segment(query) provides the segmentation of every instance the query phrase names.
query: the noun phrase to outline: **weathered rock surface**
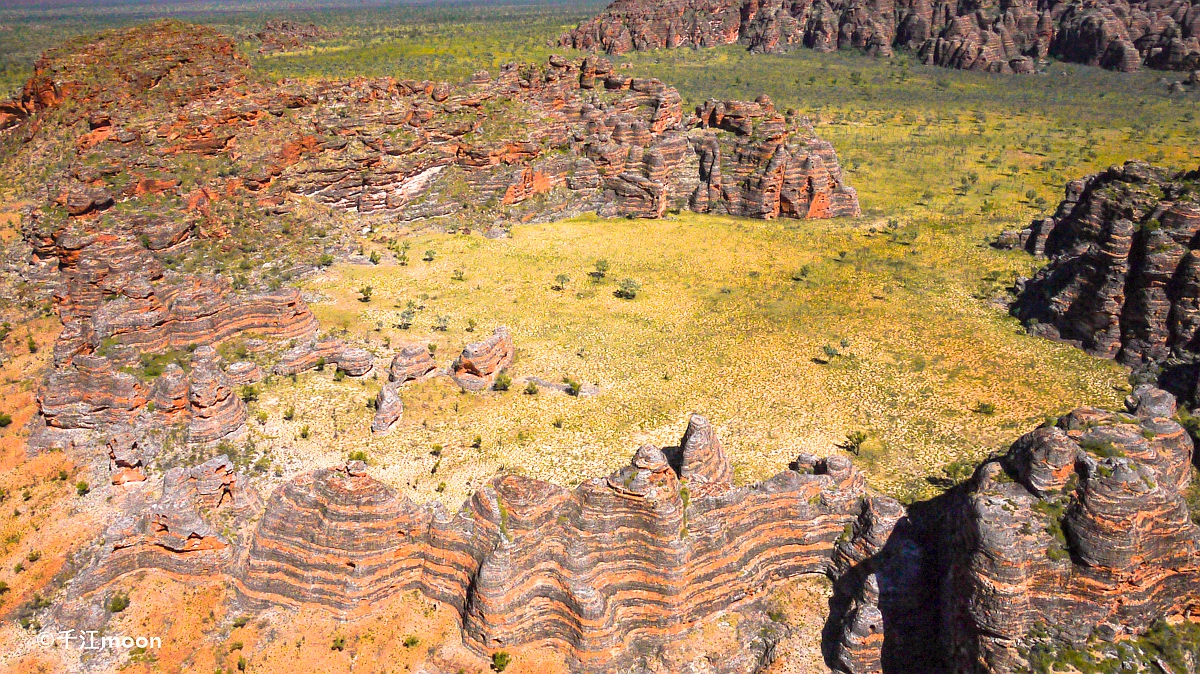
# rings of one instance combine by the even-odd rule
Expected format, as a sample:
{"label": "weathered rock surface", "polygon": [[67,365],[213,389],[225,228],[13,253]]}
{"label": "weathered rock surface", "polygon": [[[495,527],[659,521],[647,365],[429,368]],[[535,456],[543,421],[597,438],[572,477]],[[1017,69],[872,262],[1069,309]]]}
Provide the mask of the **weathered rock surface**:
{"label": "weathered rock surface", "polygon": [[602,13],[560,38],[562,46],[617,54],[663,48],[706,47],[738,43],[756,52],[781,52],[802,46],[825,52],[848,48],[879,56],[891,56],[898,48],[913,52],[927,64],[963,69],[1025,73],[1035,71],[1035,62],[1048,56],[1125,71],[1137,70],[1143,63],[1152,68],[1189,71],[1200,65],[1200,12],[1188,0],[1078,3],[1023,0],[1001,4],[957,4],[943,1],[916,3],[795,2],[708,0],[671,0],[663,3],[644,0],[616,0]]}
{"label": "weathered rock surface", "polygon": [[259,54],[267,54],[282,51],[295,51],[313,42],[330,39],[337,36],[336,33],[326,30],[312,23],[303,23],[284,19],[267,21],[262,30],[254,34],[262,43],[258,50]]}
{"label": "weathered rock surface", "polygon": [[466,391],[480,391],[490,389],[494,383],[497,375],[511,364],[515,355],[515,349],[511,335],[507,327],[502,326],[495,329],[494,333],[485,340],[469,344],[464,348],[461,354],[452,364],[450,370],[451,377]]}
{"label": "weathered rock surface", "polygon": [[253,507],[257,495],[246,491],[228,458],[220,456],[193,468],[173,468],[164,476],[161,495],[156,502],[146,503],[137,496],[124,506],[125,514],[115,519],[105,532],[103,542],[96,557],[74,582],[75,592],[89,592],[109,581],[137,569],[154,568],[181,575],[204,576],[220,573],[234,559],[231,543],[216,530],[209,521],[216,512],[231,508],[247,509]]}
{"label": "weathered rock surface", "polygon": [[1200,230],[1200,202],[1197,198],[1200,172],[1173,174],[1136,160],[1068,184],[1066,196],[1053,217],[1037,222],[1017,237],[1028,251],[1047,255],[1051,262],[1025,283],[1012,312],[1035,334],[1076,344],[1092,354],[1134,365],[1200,352],[1197,330],[1200,325],[1200,254],[1195,236]]}
{"label": "weathered rock surface", "polygon": [[208,443],[238,436],[245,432],[247,416],[246,405],[237,394],[228,378],[220,367],[220,358],[212,347],[200,347],[194,354],[188,397],[190,420],[188,427],[188,438],[190,442]]}
{"label": "weathered rock surface", "polygon": [[433,375],[437,373],[437,366],[432,355],[426,346],[417,344],[405,346],[398,351],[390,363],[388,377],[389,381],[399,384],[404,384],[410,381],[418,381]]}
{"label": "weathered rock surface", "polygon": [[1145,631],[1154,619],[1195,613],[1200,596],[1200,529],[1191,520],[1181,492],[1190,479],[1193,444],[1184,429],[1172,419],[1174,401],[1164,404],[1162,392],[1145,385],[1134,392],[1130,415],[1085,408],[1060,418],[1056,426],[1040,429],[1022,438],[1005,457],[982,464],[970,482],[948,496],[940,539],[945,578],[941,602],[946,651],[957,654],[955,664],[962,671],[1016,671],[1025,665],[1023,651],[1035,643],[1035,625],[1049,633],[1042,638],[1079,646],[1092,634],[1135,635]]}
{"label": "weathered rock surface", "polygon": [[371,427],[373,433],[380,434],[385,433],[390,430],[403,414],[403,402],[399,393],[400,382],[387,382],[381,389],[375,400],[375,413]]}

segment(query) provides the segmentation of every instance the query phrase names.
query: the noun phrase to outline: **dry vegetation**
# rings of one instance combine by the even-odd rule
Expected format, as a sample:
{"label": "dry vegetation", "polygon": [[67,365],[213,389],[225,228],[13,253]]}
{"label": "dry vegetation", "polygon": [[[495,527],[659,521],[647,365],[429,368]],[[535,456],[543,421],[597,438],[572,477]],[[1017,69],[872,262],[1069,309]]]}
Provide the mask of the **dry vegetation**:
{"label": "dry vegetation", "polygon": [[[922,479],[956,459],[979,459],[1042,420],[1044,414],[1081,404],[1118,402],[1125,378],[1120,368],[1063,346],[1027,337],[1001,307],[977,296],[982,276],[1007,280],[1031,270],[1032,259],[984,247],[988,224],[888,226],[887,221],[764,222],[683,214],[660,221],[583,219],[515,228],[510,240],[438,233],[412,238],[414,251],[436,250],[434,260],[397,265],[389,252],[378,266],[340,265],[306,284],[319,299],[313,306],[324,325],[368,341],[382,359],[406,342],[432,343],[442,363],[501,323],[512,327],[518,347],[512,391],[462,395],[444,378],[405,388],[406,417],[388,437],[371,438],[367,405],[380,382],[336,380],[327,372],[274,380],[259,402],[270,418],[263,432],[275,438],[276,455],[288,462],[329,463],[354,450],[367,450],[380,477],[428,497],[442,480],[451,504],[501,467],[567,485],[615,469],[643,442],[667,445],[677,440],[689,411],[700,411],[719,426],[743,482],[777,473],[800,451],[827,454],[855,430],[870,434],[859,458],[877,488],[910,498],[933,488]],[[528,375],[559,382],[565,377],[599,385],[600,396],[580,399],[547,390],[528,396],[519,382]],[[618,281],[635,278],[643,288],[632,301],[614,296]],[[395,328],[410,300],[422,308],[408,331]],[[603,280],[589,275],[600,256],[612,266]],[[434,444],[445,447],[436,475],[432,475]],[[374,289],[371,302],[361,302],[358,290],[366,284]],[[561,291],[553,289],[559,273],[572,278]],[[438,317],[448,318],[448,331],[435,330]],[[281,420],[288,406],[296,408],[293,422]],[[310,438],[299,438],[301,426],[310,425]]]}

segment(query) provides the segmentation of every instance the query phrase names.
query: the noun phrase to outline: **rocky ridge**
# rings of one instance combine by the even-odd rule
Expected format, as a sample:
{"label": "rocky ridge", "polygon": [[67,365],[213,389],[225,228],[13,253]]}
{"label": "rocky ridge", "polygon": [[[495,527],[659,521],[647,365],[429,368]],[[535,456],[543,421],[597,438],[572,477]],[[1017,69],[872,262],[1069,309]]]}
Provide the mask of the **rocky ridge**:
{"label": "rocky ridge", "polygon": [[[272,493],[245,544],[209,538],[203,521],[176,523],[165,528],[208,550],[191,568],[174,537],[152,538],[130,523],[111,530],[100,556],[71,592],[88,592],[135,565],[209,574],[215,565],[234,582],[244,600],[254,605],[321,606],[346,615],[358,615],[389,595],[414,590],[458,610],[466,645],[481,655],[528,644],[552,647],[566,656],[574,672],[604,671],[640,661],[638,653],[678,638],[713,615],[764,598],[780,583],[799,574],[826,574],[835,582],[825,646],[830,665],[841,672],[920,671],[1016,672],[1027,666],[1030,649],[1047,644],[1073,645],[1140,634],[1161,617],[1200,619],[1200,533],[1181,494],[1190,484],[1193,440],[1176,420],[1172,395],[1143,385],[1129,399],[1127,413],[1081,408],[1022,437],[1003,455],[983,463],[971,478],[939,498],[905,507],[892,499],[872,494],[847,458],[800,455],[789,469],[761,483],[735,487],[728,458],[708,421],[693,414],[679,447],[641,447],[627,467],[569,490],[523,476],[499,475],[451,514],[438,503],[419,506],[371,477],[362,461],[298,476]],[[750,672],[771,663],[770,650],[745,647],[756,654]],[[219,459],[196,470],[198,475],[228,475]],[[198,494],[210,496],[229,480],[209,477]],[[181,473],[171,473],[164,493],[176,494]]]}
{"label": "rocky ridge", "polygon": [[1008,73],[1029,73],[1047,56],[1123,71],[1134,71],[1143,65],[1156,69],[1190,71],[1200,67],[1200,10],[1189,0],[1166,2],[1034,2],[1027,0],[1005,3],[893,2],[862,4],[850,2],[778,2],[754,0],[673,0],[666,2],[615,0],[605,11],[560,38],[560,45],[615,54],[663,48],[696,47],[741,44],[756,52],[781,52],[801,46],[824,52],[850,48],[879,56],[891,56],[897,50],[911,51],[927,65]]}

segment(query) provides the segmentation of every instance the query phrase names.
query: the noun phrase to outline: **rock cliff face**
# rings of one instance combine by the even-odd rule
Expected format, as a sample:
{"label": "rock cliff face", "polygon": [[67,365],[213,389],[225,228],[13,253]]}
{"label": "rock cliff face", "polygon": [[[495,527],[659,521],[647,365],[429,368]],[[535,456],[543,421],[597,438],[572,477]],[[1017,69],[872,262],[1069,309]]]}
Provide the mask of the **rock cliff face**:
{"label": "rock cliff face", "polygon": [[199,500],[216,509],[232,494],[236,480],[221,459],[187,472],[169,472],[163,498],[184,520],[114,525],[84,587],[146,565],[189,573],[222,571],[251,604],[316,605],[357,616],[385,597],[414,589],[458,610],[466,644],[481,655],[520,645],[546,645],[565,655],[575,672],[611,671],[684,634],[717,613],[764,598],[780,583],[799,574],[827,574],[835,584],[825,636],[828,662],[839,672],[922,671],[1015,672],[1026,666],[1029,649],[1048,644],[1081,645],[1090,638],[1140,634],[1161,617],[1200,617],[1200,533],[1181,494],[1190,482],[1193,442],[1174,417],[1175,399],[1165,391],[1142,385],[1129,397],[1127,413],[1081,408],[1020,438],[1004,456],[984,462],[969,480],[934,500],[905,508],[893,499],[872,494],[847,458],[800,455],[790,469],[760,483],[735,487],[728,458],[708,421],[693,414],[679,447],[641,447],[627,467],[569,490],[521,476],[497,476],[454,513],[412,501],[367,475],[362,461],[299,476],[275,490],[241,553],[186,513]]}
{"label": "rock cliff face", "polygon": [[602,13],[560,38],[561,45],[616,54],[662,48],[705,47],[739,43],[756,52],[779,52],[802,46],[825,52],[850,48],[888,57],[898,49],[912,51],[928,65],[998,72],[1034,72],[1035,62],[1048,56],[1130,72],[1142,66],[1171,70],[1195,70],[1200,64],[1200,11],[1188,0],[1084,3],[1022,0],[1007,3],[893,2],[784,2],[752,0],[671,0],[663,3],[644,0],[616,0]]}
{"label": "rock cliff face", "polygon": [[1196,235],[1200,230],[1200,172],[1173,174],[1141,162],[1130,162],[1067,185],[1067,195],[1054,216],[1038,222],[1015,238],[1029,251],[1050,257],[1050,263],[1024,285],[1012,312],[1026,323],[1032,333],[1077,344],[1094,355],[1118,359],[1129,365],[1163,361],[1174,356],[1190,360],[1200,349],[1196,331],[1200,323],[1200,253],[1196,253]]}
{"label": "rock cliff face", "polygon": [[949,497],[940,538],[945,580],[942,596],[942,627],[948,652],[957,653],[956,664],[965,671],[1014,671],[1025,664],[1024,653],[1041,639],[1080,645],[1091,635],[1109,640],[1143,632],[1155,618],[1194,615],[1200,610],[1200,529],[1191,521],[1181,493],[1191,477],[1192,443],[1184,429],[1172,419],[1176,402],[1164,392],[1143,385],[1131,398],[1129,415],[1083,408],[1021,438],[1004,457],[982,464],[970,482]]}

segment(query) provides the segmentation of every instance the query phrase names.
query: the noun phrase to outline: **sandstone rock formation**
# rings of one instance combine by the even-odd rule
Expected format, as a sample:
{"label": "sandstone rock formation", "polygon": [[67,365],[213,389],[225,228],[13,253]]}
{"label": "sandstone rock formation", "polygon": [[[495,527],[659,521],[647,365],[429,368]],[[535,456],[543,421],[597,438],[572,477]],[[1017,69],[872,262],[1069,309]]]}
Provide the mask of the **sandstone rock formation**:
{"label": "sandstone rock formation", "polygon": [[190,420],[188,428],[188,438],[190,442],[208,443],[244,434],[247,415],[246,405],[237,394],[228,378],[220,367],[220,356],[210,347],[200,347],[194,354],[188,397]]}
{"label": "sandstone rock formation", "polygon": [[497,375],[511,364],[515,355],[515,349],[511,335],[507,327],[502,326],[495,329],[494,333],[483,341],[468,344],[451,366],[450,373],[455,382],[466,391],[480,391],[490,389],[494,383]]}
{"label": "sandstone rock formation", "polygon": [[802,46],[825,52],[849,48],[880,56],[891,56],[898,48],[913,52],[928,65],[997,72],[1033,73],[1038,60],[1050,57],[1125,71],[1137,70],[1143,63],[1152,68],[1189,71],[1200,65],[1200,13],[1188,0],[1074,3],[1055,1],[1042,4],[1026,0],[1003,4],[905,3],[800,2],[794,3],[716,0],[674,0],[667,2],[615,0],[604,12],[560,38],[560,45],[615,54],[663,48],[706,47],[738,43],[756,52],[780,52]]}
{"label": "sandstone rock formation", "polygon": [[1197,196],[1200,172],[1175,174],[1135,161],[1068,184],[1066,197],[1053,217],[1037,222],[1018,236],[1021,244],[1031,252],[1045,254],[1051,262],[1024,285],[1013,311],[1035,334],[1076,344],[1093,354],[1135,365],[1200,352],[1196,329],[1200,324],[1200,253],[1196,253],[1196,235],[1200,230],[1200,201]]}
{"label": "sandstone rock formation", "polygon": [[933,500],[905,508],[893,499],[871,493],[847,458],[800,455],[789,469],[762,483],[735,487],[728,458],[708,421],[694,414],[678,447],[639,449],[628,466],[571,490],[521,476],[497,476],[453,514],[433,504],[419,505],[367,475],[362,461],[301,475],[276,490],[257,519],[243,498],[242,510],[257,527],[236,550],[196,518],[193,507],[222,508],[239,484],[224,460],[169,474],[163,498],[148,520],[120,520],[110,531],[100,555],[79,583],[87,591],[134,568],[163,568],[186,574],[224,572],[250,605],[320,606],[356,616],[390,595],[415,590],[458,610],[466,645],[481,655],[521,645],[549,646],[563,654],[576,672],[611,671],[686,633],[717,613],[755,602],[796,574],[825,573],[835,582],[825,634],[828,662],[838,672],[922,671],[1015,672],[1026,666],[1029,651],[1040,644],[1081,645],[1091,636],[1139,635],[1158,617],[1200,615],[1200,533],[1181,494],[1191,481],[1192,439],[1173,417],[1176,401],[1165,391],[1142,385],[1129,397],[1127,414],[1083,407],[1020,438],[1003,457],[987,460],[969,480]]}
{"label": "sandstone rock formation", "polygon": [[259,54],[267,54],[282,51],[293,51],[301,48],[313,42],[330,39],[337,36],[336,33],[326,30],[312,23],[306,24],[284,19],[267,21],[262,30],[253,35],[262,42],[258,50]]}
{"label": "sandstone rock formation", "polygon": [[145,503],[137,496],[124,508],[128,514],[115,519],[104,533],[104,539],[96,557],[75,582],[76,592],[88,592],[119,576],[138,569],[155,568],[182,575],[202,576],[220,573],[233,559],[231,542],[221,535],[201,514],[202,508],[211,519],[213,511],[232,508],[248,509],[253,506],[256,496],[243,490],[233,466],[226,456],[219,456],[195,467],[171,469],[164,477],[161,495],[155,503]]}
{"label": "sandstone rock formation", "polygon": [[[208,220],[217,201],[251,195],[260,203],[286,209],[288,200],[299,195],[330,207],[412,220],[464,217],[464,204],[493,211],[508,221],[547,220],[583,212],[655,218],[671,208],[686,208],[701,178],[713,186],[711,165],[701,171],[699,153],[712,165],[714,138],[725,144],[728,127],[708,126],[712,133],[689,134],[702,123],[682,110],[678,92],[659,81],[621,76],[606,59],[590,58],[576,64],[555,56],[544,66],[506,64],[494,78],[483,72],[466,84],[384,80],[255,85],[229,105],[220,97],[243,85],[246,67],[233,53],[233,45],[205,29],[186,31],[175,23],[116,32],[76,53],[50,53],[33,82],[54,78],[53,92],[37,109],[56,106],[69,97],[85,109],[103,111],[105,135],[95,149],[119,145],[125,156],[118,165],[106,166],[107,179],[132,197],[166,185],[134,180],[157,138],[122,133],[134,120],[128,112],[103,103],[115,97],[96,90],[90,78],[103,50],[121,50],[123,43],[156,40],[164,52],[193,47],[192,60],[220,73],[205,83],[209,97],[190,90],[174,99],[171,112],[154,120],[168,147],[154,149],[156,153],[231,156],[230,147],[238,147],[238,179],[217,182],[186,196],[188,220]],[[771,131],[758,137],[750,126],[736,131],[737,158],[727,149],[724,159],[734,164],[728,172],[741,183],[735,196],[752,204],[745,212],[756,217],[826,217],[857,214],[854,192],[842,184],[833,153],[801,119],[786,120],[770,111]],[[837,190],[844,197],[829,208],[804,210],[773,207],[774,195],[755,195],[754,190],[773,190],[780,177],[760,175],[783,169],[790,180],[805,180],[809,153],[815,155],[810,191]],[[191,233],[187,228],[173,230],[163,221],[148,234],[150,249]],[[719,190],[709,190],[705,211],[742,213],[740,204],[721,206]],[[173,67],[169,58],[162,78],[195,80],[192,64]],[[78,208],[91,211],[104,207],[79,184]],[[116,99],[150,97],[143,88],[115,91]],[[80,171],[76,183],[94,178],[94,172]],[[271,154],[248,153],[244,148],[272,148]],[[225,106],[214,116],[213,99]],[[106,58],[130,61],[122,52]],[[128,63],[130,69],[147,68],[148,64]]]}
{"label": "sandstone rock formation", "polygon": [[[1158,617],[1194,615],[1200,605],[1200,529],[1190,518],[1181,491],[1191,479],[1192,440],[1173,419],[1175,401],[1160,391],[1144,385],[1132,396],[1129,415],[1084,408],[1060,418],[1057,424],[1023,436],[1004,457],[982,464],[971,481],[949,496],[940,542],[946,583],[942,595],[942,624],[947,652],[957,654],[955,665],[964,671],[1016,671],[1025,665],[1024,654],[1039,638],[1082,646],[1088,637],[1100,634],[1110,639],[1142,633]],[[1044,628],[1046,634],[1036,637],[1034,626]]]}
{"label": "sandstone rock formation", "polygon": [[403,414],[403,402],[399,393],[400,382],[388,382],[382,387],[375,400],[375,413],[371,427],[373,433],[380,434],[385,433],[390,430]]}
{"label": "sandstone rock formation", "polygon": [[388,377],[389,381],[398,384],[404,384],[410,381],[417,381],[436,374],[437,366],[428,348],[424,345],[414,344],[401,348],[396,354],[390,364]]}

